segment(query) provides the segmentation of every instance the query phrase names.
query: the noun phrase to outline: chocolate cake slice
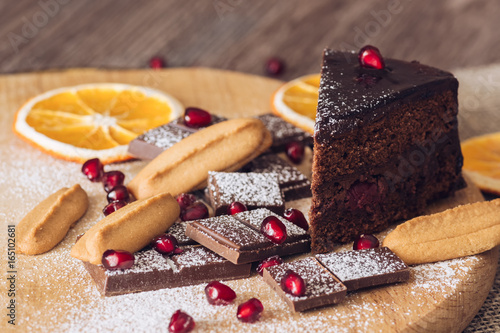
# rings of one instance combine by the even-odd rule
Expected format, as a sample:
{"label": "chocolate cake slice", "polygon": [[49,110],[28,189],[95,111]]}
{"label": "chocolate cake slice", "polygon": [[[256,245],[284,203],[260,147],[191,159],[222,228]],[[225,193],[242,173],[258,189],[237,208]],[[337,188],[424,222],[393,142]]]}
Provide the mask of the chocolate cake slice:
{"label": "chocolate cake slice", "polygon": [[312,191],[313,196],[310,212],[310,220],[313,252],[320,253],[332,250],[337,242],[348,242],[358,235],[381,231],[394,221],[411,218],[422,213],[428,202],[451,194],[465,186],[461,173],[462,160],[457,127],[457,93],[458,83],[452,74],[419,63],[387,59],[380,69],[361,67],[357,53],[337,52],[327,49],[324,55],[314,136],[314,149]]}

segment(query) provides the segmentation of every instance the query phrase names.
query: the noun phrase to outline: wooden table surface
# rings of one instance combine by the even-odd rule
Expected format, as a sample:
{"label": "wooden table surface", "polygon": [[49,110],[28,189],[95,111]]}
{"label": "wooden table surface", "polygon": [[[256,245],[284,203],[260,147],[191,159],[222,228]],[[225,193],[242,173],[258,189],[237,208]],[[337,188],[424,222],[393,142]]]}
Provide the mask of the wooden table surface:
{"label": "wooden table surface", "polygon": [[367,43],[379,46],[384,56],[410,60],[417,59],[424,63],[446,69],[500,62],[500,2],[493,0],[449,0],[445,1],[377,0],[372,1],[324,0],[249,1],[239,0],[165,0],[161,1],[113,0],[36,0],[0,1],[0,72],[6,73],[68,67],[135,68],[146,67],[150,58],[156,55],[164,56],[171,67],[201,66],[235,70],[255,74],[264,74],[263,64],[270,56],[278,56],[284,59],[288,68],[281,78],[286,80],[300,75],[319,71],[321,52],[325,46],[341,49],[356,49]]}
{"label": "wooden table surface", "polygon": [[[266,60],[273,56],[282,57],[287,67],[280,79],[287,80],[305,74],[319,72],[322,49],[327,46],[337,49],[356,49],[365,44],[372,44],[379,47],[384,56],[410,60],[416,59],[426,64],[449,70],[467,67],[500,63],[500,2],[496,0],[448,0],[444,1],[378,0],[368,1],[354,0],[286,0],[276,1],[212,0],[208,1],[190,0],[139,1],[135,0],[71,0],[9,1],[0,1],[0,73],[9,73],[73,67],[124,68],[146,68],[151,57],[160,56],[166,58],[169,67],[184,67],[199,66],[226,69],[261,75],[265,74],[263,67]],[[487,302],[468,330],[473,330],[493,316],[497,318],[492,331],[499,330],[497,305]],[[500,287],[497,282],[490,296],[497,299]]]}

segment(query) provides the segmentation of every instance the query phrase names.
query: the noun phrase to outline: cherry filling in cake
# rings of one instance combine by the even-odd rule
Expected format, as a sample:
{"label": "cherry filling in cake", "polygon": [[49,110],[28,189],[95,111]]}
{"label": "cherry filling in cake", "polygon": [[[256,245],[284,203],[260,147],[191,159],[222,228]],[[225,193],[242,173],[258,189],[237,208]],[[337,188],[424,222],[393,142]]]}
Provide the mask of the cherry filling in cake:
{"label": "cherry filling in cake", "polygon": [[458,83],[452,74],[414,62],[385,59],[385,67],[380,69],[363,67],[358,62],[358,54],[325,50],[314,136],[314,150],[312,189],[313,196],[310,214],[310,220],[313,252],[319,253],[332,250],[336,243],[349,241],[362,234],[369,234],[383,230],[392,222],[421,214],[429,201],[447,196],[465,186],[461,173],[462,160],[457,127],[457,93]]}

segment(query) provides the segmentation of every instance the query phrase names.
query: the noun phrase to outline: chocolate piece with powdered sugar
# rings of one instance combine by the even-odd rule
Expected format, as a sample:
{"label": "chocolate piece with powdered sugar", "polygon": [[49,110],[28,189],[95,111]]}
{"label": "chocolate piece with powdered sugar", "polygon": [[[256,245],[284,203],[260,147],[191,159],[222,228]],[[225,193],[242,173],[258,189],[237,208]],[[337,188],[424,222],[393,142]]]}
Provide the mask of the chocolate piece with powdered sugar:
{"label": "chocolate piece with powdered sugar", "polygon": [[210,203],[215,212],[215,216],[226,214],[228,206],[233,202],[237,201],[245,205],[250,210],[263,207],[268,209],[282,216],[285,207],[280,188],[277,174],[271,173],[236,173],[214,172],[209,172],[208,179],[208,188]]}
{"label": "chocolate piece with powdered sugar", "polygon": [[265,154],[248,163],[242,170],[244,172],[267,173],[276,173],[278,176],[279,185],[282,191],[285,201],[291,201],[311,197],[311,188],[310,190],[311,183],[307,177],[295,167],[290,164],[275,154]]}
{"label": "chocolate piece with powdered sugar", "polygon": [[[313,257],[309,257],[304,259],[265,268],[263,275],[264,281],[272,287],[276,292],[290,307],[294,311],[304,311],[310,309],[339,303],[345,298],[347,289],[333,274],[326,269]],[[281,283],[282,278],[289,269],[298,274],[304,281],[306,286],[304,295],[300,296],[295,296],[282,290]]]}
{"label": "chocolate piece with powdered sugar", "polygon": [[199,243],[232,262],[236,264],[243,264],[258,261],[274,255],[284,256],[294,254],[306,252],[310,252],[310,238],[307,232],[282,218],[278,217],[285,225],[287,229],[287,237],[284,243],[280,244],[273,243],[260,232],[260,226],[264,218],[277,215],[267,209],[256,210],[244,212],[233,215],[223,215],[193,222],[188,224],[186,230],[186,235]]}
{"label": "chocolate piece with powdered sugar", "polygon": [[408,266],[395,254],[387,247],[350,251],[333,253],[321,254],[315,256],[328,270],[334,274],[345,284],[349,291],[386,284],[408,281],[410,274]]}
{"label": "chocolate piece with powdered sugar", "polygon": [[279,117],[269,113],[257,116],[257,118],[261,120],[269,131],[270,131],[273,137],[273,143],[271,149],[274,152],[281,152],[285,150],[286,144],[292,141],[300,142],[313,148],[313,140],[312,136],[308,133],[288,122]]}
{"label": "chocolate piece with powdered sugar", "polygon": [[135,252],[135,263],[130,269],[109,271],[100,265],[94,265],[86,262],[82,263],[94,280],[99,291],[104,296],[109,296],[185,286],[209,282],[215,280],[226,280],[244,278],[250,275],[251,264],[243,265],[235,265],[220,256],[201,246],[194,247],[184,247],[182,253],[170,257],[163,255],[152,249]]}

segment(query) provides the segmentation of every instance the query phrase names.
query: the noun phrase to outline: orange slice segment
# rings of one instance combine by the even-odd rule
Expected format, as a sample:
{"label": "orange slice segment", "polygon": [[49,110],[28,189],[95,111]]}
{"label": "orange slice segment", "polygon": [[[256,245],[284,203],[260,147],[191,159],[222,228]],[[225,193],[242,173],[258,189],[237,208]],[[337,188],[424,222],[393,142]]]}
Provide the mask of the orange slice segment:
{"label": "orange slice segment", "polygon": [[284,84],[273,94],[271,106],[274,113],[297,126],[312,134],[314,130],[314,126],[318,99],[318,93],[320,82],[320,74],[313,74],[297,78]]}
{"label": "orange slice segment", "polygon": [[165,93],[150,88],[120,84],[90,84],[57,89],[37,96],[27,102],[17,111],[13,128],[14,132],[30,144],[56,157],[81,163],[91,158],[97,157],[104,163],[123,161],[132,158],[127,153],[128,143],[143,132],[166,123],[180,116],[183,111],[182,105],[173,97]]}
{"label": "orange slice segment", "polygon": [[483,191],[495,194],[500,195],[500,132],[467,139],[461,144],[462,152],[464,159],[463,172]]}

